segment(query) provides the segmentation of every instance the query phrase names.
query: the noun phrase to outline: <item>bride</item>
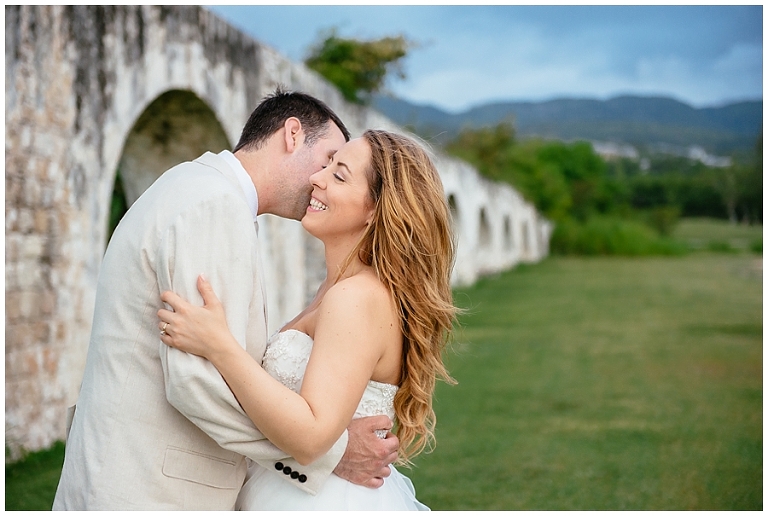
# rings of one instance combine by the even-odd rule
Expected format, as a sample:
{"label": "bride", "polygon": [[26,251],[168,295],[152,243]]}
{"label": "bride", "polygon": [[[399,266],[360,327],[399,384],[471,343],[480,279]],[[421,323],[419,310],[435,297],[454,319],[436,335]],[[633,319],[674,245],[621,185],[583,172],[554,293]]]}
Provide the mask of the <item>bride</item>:
{"label": "bride", "polygon": [[[437,377],[452,382],[440,357],[456,317],[449,283],[454,254],[449,212],[439,176],[427,153],[408,137],[372,129],[341,147],[327,167],[310,177],[314,192],[301,225],[324,243],[327,275],[311,304],[271,338],[262,365],[247,355],[227,329],[223,308],[208,282],[201,276],[197,284],[206,305],[194,306],[170,291],[161,297],[173,310],[158,311],[164,344],[207,358],[220,372],[250,418],[270,441],[305,466],[326,453],[354,417],[387,414],[394,420],[400,444],[398,465],[408,465],[413,457],[433,445],[435,417],[431,402]],[[359,486],[332,475],[314,497],[285,482],[284,476],[298,473],[278,463],[273,471],[252,462],[236,507],[243,510],[429,510],[416,499],[411,481],[394,468],[378,490]]]}

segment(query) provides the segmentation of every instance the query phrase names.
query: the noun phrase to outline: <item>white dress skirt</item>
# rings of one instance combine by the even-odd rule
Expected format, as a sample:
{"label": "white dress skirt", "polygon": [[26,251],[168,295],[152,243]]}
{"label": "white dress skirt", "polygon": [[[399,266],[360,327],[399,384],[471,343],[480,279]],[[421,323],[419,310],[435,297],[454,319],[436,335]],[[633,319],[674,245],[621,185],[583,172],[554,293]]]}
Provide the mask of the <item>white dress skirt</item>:
{"label": "white dress skirt", "polygon": [[[393,511],[430,510],[416,499],[414,487],[410,479],[392,467],[392,474],[384,480],[384,485],[376,489],[356,485],[332,474],[316,495],[310,495],[284,479],[284,475],[280,471],[267,469],[250,460],[246,481],[239,495],[236,506],[236,510],[296,510],[348,510],[367,511],[378,510]],[[262,366],[269,374],[294,391],[299,392],[314,341],[308,335],[296,330],[287,330],[276,334],[269,341]],[[393,385],[370,381],[355,414],[355,418],[384,414],[394,418],[393,400],[398,387]]]}

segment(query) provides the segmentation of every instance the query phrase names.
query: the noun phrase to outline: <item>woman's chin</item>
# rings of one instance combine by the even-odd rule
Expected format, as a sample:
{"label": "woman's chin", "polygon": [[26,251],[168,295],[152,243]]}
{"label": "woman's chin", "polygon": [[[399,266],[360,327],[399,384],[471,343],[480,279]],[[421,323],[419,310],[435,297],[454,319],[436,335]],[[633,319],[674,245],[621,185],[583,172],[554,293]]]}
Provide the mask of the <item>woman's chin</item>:
{"label": "woman's chin", "polygon": [[311,219],[311,213],[307,212],[301,220],[301,224],[306,231],[311,235],[317,238],[314,230],[316,229],[312,223],[309,219]]}

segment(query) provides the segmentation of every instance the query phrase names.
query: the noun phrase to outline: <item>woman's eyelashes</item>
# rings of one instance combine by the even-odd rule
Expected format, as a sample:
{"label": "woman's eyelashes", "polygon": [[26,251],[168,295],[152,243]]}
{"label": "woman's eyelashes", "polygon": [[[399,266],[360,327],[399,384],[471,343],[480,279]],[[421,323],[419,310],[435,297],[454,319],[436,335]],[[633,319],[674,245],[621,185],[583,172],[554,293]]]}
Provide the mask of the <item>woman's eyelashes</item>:
{"label": "woman's eyelashes", "polygon": [[[335,179],[341,182],[345,182],[344,178],[337,172],[335,172],[332,174]],[[329,163],[321,168],[325,169],[333,165],[335,156],[331,156],[333,157],[330,157],[329,162]]]}

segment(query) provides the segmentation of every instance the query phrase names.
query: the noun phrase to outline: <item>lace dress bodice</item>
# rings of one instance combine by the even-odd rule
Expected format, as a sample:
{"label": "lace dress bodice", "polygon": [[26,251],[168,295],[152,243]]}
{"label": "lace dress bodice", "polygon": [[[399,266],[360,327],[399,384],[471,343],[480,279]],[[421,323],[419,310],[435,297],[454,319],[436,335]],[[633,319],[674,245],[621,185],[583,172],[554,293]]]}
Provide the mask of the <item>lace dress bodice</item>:
{"label": "lace dress bodice", "polygon": [[[263,368],[272,376],[295,392],[300,392],[304,375],[312,349],[313,339],[306,334],[292,328],[275,334],[269,341],[263,361]],[[394,420],[394,399],[398,386],[370,380],[354,415],[355,418],[376,415],[386,415]]]}
{"label": "lace dress bodice", "polygon": [[[286,480],[285,469],[282,474],[274,468],[267,468],[255,462],[250,461],[247,480],[240,492],[236,506],[237,510],[268,511],[286,510],[297,511],[320,510],[328,511],[363,510],[409,511],[430,509],[417,500],[412,482],[393,466],[382,487],[374,489],[354,484],[331,473],[315,496],[301,490],[295,485]],[[292,329],[274,334],[269,340],[263,362],[264,369],[272,376],[295,392],[300,392],[305,372],[313,346],[313,339],[304,333]],[[386,415],[394,420],[394,399],[398,386],[369,380],[354,416],[355,418],[377,415]],[[381,429],[378,437],[385,438],[387,432]]]}

